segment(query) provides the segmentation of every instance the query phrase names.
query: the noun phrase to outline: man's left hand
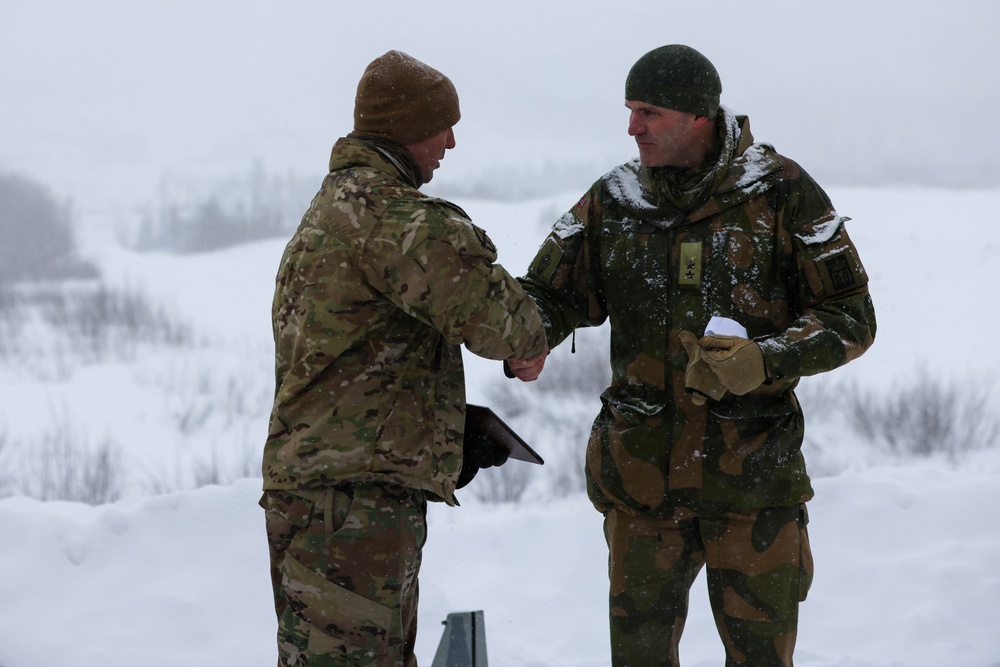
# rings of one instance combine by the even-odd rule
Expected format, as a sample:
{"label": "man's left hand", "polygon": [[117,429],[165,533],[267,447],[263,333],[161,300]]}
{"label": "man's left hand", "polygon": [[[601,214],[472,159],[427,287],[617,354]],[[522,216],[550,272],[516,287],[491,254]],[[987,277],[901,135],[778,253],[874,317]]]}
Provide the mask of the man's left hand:
{"label": "man's left hand", "polygon": [[503,465],[508,459],[510,451],[501,446],[481,432],[467,430],[464,435],[463,442],[463,455],[462,466],[456,488],[463,488],[474,478],[480,469]]}
{"label": "man's left hand", "polygon": [[702,358],[709,366],[724,386],[734,395],[743,395],[757,388],[764,383],[767,378],[766,368],[761,348],[756,342],[736,336],[709,335],[701,338],[699,344],[703,351]]}

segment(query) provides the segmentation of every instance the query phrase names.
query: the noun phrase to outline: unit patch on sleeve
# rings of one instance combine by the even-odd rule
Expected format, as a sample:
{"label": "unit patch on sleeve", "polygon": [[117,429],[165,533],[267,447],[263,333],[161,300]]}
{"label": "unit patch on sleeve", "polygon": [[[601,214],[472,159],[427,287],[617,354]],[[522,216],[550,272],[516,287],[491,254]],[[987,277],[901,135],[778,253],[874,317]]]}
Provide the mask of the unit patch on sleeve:
{"label": "unit patch on sleeve", "polygon": [[827,275],[832,291],[835,293],[854,287],[857,283],[854,272],[846,255],[842,253],[824,260],[822,264],[824,271]]}

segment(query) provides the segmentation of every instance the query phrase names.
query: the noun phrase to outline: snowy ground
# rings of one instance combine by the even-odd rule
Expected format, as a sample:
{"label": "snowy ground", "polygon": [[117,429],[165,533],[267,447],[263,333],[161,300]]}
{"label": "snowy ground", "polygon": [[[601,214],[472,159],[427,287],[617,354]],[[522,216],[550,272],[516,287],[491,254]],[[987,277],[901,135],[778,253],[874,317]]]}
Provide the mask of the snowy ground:
{"label": "snowy ground", "polygon": [[[16,497],[0,500],[0,667],[272,665],[276,656],[258,478],[195,489],[191,466],[215,465],[221,482],[242,477],[256,462],[264,430],[270,382],[268,307],[273,274],[283,241],[275,240],[202,256],[134,255],[105,242],[101,220],[92,220],[89,251],[111,284],[128,284],[162,301],[195,331],[200,344],[187,350],[147,349],[129,359],[92,365],[67,357],[57,366],[0,364],[0,392],[3,478],[25,472],[31,435],[59,420],[93,440],[111,439],[126,477],[122,501],[97,507]],[[1000,528],[993,508],[1000,503],[1000,449],[967,452],[958,458],[910,458],[879,449],[853,435],[819,405],[807,415],[812,432],[809,450],[817,496],[811,507],[811,533],[817,564],[816,582],[803,611],[796,664],[808,667],[927,666],[995,667],[1000,664],[1000,573]],[[484,609],[492,667],[595,667],[608,664],[605,557],[600,519],[580,492],[559,498],[538,484],[519,505],[486,504],[467,493],[460,509],[432,506],[423,573],[418,659],[429,665],[447,613]],[[989,233],[1000,199],[997,190],[830,190],[840,212],[853,218],[850,229],[870,273],[880,326],[876,346],[856,363],[820,381],[843,391],[849,381],[887,393],[913,382],[921,366],[931,378],[969,381],[996,376],[1000,363],[987,336],[967,336],[966,331],[996,332],[1000,320],[982,301],[998,277],[996,237]],[[520,204],[461,202],[490,232],[507,267],[520,274],[555,214],[572,204],[579,192]],[[689,667],[721,664],[721,648],[710,618],[703,580],[696,584],[681,656]],[[487,401],[500,376],[496,363],[469,359],[470,399]],[[547,461],[546,472],[579,464],[532,424],[518,422]],[[589,405],[565,404],[565,415],[592,414]],[[574,363],[561,349],[549,364]],[[199,405],[212,406],[202,420],[194,419]],[[580,353],[593,342],[581,336]]]}
{"label": "snowy ground", "polygon": [[[135,665],[273,665],[275,656],[264,538],[258,508],[259,483],[251,481],[98,508],[15,499],[0,502],[0,525],[8,540],[0,558],[5,574],[0,588],[0,666],[13,667]],[[994,568],[1000,553],[1000,536],[988,516],[998,497],[997,475],[973,471],[943,471],[936,465],[876,469],[817,481],[817,498],[811,505],[813,546],[817,560],[817,578],[803,612],[796,664],[811,667],[939,666],[984,667],[1000,665],[1000,643],[996,635],[1000,581]],[[515,507],[469,505],[457,510],[434,507],[423,572],[418,658],[428,666],[438,644],[443,619],[450,612],[484,609],[490,662],[494,667],[597,667],[608,664],[604,551],[599,518],[582,497]],[[709,616],[702,579],[693,591],[691,616],[681,650],[686,665],[698,667],[722,664],[721,649]]]}

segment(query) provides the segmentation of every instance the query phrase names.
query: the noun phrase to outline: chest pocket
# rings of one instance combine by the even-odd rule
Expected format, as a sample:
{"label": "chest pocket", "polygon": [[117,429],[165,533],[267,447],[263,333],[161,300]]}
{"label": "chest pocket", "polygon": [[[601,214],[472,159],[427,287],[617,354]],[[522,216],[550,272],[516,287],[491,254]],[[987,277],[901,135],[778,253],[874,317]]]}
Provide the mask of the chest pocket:
{"label": "chest pocket", "polygon": [[602,279],[608,298],[609,316],[645,319],[662,315],[669,303],[668,294],[675,277],[671,265],[671,232],[648,222],[632,218],[626,218],[619,220],[605,219],[602,231],[601,257]]}
{"label": "chest pocket", "polygon": [[738,320],[749,330],[752,337],[764,335],[773,331],[776,326],[782,326],[787,318],[789,291],[788,268],[783,260],[790,248],[789,240],[778,233],[775,217],[761,196],[750,202],[721,212],[710,225],[705,262],[704,292],[715,313]]}

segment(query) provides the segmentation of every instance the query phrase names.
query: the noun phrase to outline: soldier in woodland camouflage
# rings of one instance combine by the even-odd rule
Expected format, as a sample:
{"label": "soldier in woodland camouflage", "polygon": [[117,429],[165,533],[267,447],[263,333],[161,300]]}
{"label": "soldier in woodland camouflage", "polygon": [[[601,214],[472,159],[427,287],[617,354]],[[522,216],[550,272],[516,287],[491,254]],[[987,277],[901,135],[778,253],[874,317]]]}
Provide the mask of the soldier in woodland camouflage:
{"label": "soldier in woodland camouflage", "polygon": [[[610,319],[612,383],[602,396],[603,407],[594,424],[586,454],[587,492],[604,515],[609,557],[612,664],[616,667],[676,666],[690,587],[701,568],[706,566],[710,600],[729,666],[791,667],[800,601],[805,599],[812,575],[805,502],[814,496],[802,454],[803,415],[793,390],[800,377],[826,372],[857,358],[872,344],[876,328],[867,276],[841,217],[819,185],[794,162],[752,138],[748,119],[720,106],[721,83],[713,65],[702,54],[684,45],[667,45],[644,55],[632,68],[626,82],[626,104],[641,157],[605,174],[554,226],[521,282],[541,309],[550,347],[559,344],[579,326],[597,326]],[[746,331],[705,334],[713,316]],[[531,364],[509,362],[516,374]]]}
{"label": "soldier in woodland camouflage", "polygon": [[355,103],[355,131],[334,145],[329,173],[282,256],[272,308],[276,354],[276,393],[263,460],[265,510],[278,629],[278,666],[346,666],[409,667],[415,664],[417,579],[426,531],[426,500],[438,500],[454,506],[459,474],[495,462],[494,456],[464,444],[465,400],[461,345],[479,355],[497,360],[538,357],[546,352],[543,326],[534,302],[499,264],[491,240],[455,204],[423,195],[417,188],[431,179],[446,150],[455,146],[453,126],[459,119],[458,95],[448,77],[403,53],[391,51],[370,64],[361,78]]}

